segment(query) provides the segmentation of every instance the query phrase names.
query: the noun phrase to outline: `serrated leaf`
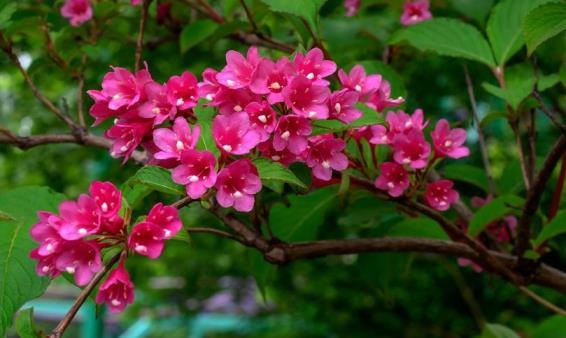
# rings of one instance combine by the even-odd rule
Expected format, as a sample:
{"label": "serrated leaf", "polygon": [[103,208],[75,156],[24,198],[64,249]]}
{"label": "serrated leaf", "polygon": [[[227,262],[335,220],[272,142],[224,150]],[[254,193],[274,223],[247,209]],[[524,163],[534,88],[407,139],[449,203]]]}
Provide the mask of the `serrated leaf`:
{"label": "serrated leaf", "polygon": [[493,95],[505,100],[515,111],[524,100],[524,99],[528,97],[534,89],[536,82],[534,71],[531,65],[527,64],[518,64],[508,68],[505,74],[505,78],[507,87],[504,89],[500,88],[488,83],[483,83],[482,85],[484,89]]}
{"label": "serrated leaf", "polygon": [[124,185],[123,190],[125,198],[131,206],[135,206],[146,196],[153,191],[157,191],[168,194],[177,195],[184,195],[185,191],[184,187],[172,181],[171,174],[167,169],[155,166],[145,166],[138,170],[135,175],[129,178]]}
{"label": "serrated leaf", "polygon": [[446,166],[443,171],[445,177],[453,180],[465,182],[473,185],[487,191],[488,187],[488,179],[485,171],[477,167],[469,165],[463,164],[452,164]]}
{"label": "serrated leaf", "polygon": [[406,41],[413,46],[421,50],[435,52],[442,55],[467,59],[480,62],[494,68],[495,64],[491,50],[486,40],[480,32],[473,26],[455,19],[440,18],[429,20],[403,29],[395,34],[390,43],[396,44],[402,41]]}
{"label": "serrated leaf", "polygon": [[486,323],[480,338],[520,338],[514,331],[507,327],[499,324]]}
{"label": "serrated leaf", "polygon": [[562,234],[566,232],[566,210],[562,210],[547,224],[543,228],[542,230],[534,241],[534,246],[538,246],[544,242],[552,238]]}
{"label": "serrated leaf", "polygon": [[458,11],[465,16],[473,19],[477,21],[478,23],[483,24],[492,6],[493,6],[494,0],[484,0],[480,1],[476,0],[451,0],[452,6]]}
{"label": "serrated leaf", "polygon": [[33,308],[27,308],[18,312],[18,316],[17,314],[15,326],[17,334],[22,338],[36,338],[40,337],[35,327],[33,320]]}
{"label": "serrated leaf", "polygon": [[503,65],[524,45],[523,30],[523,23],[530,10],[542,4],[553,0],[503,0],[495,6],[488,20],[486,31],[496,60],[498,65]]}
{"label": "serrated leaf", "polygon": [[182,31],[179,37],[180,48],[182,53],[184,53],[199,43],[205,41],[209,37],[214,34],[218,27],[219,27],[218,23],[211,20],[197,20],[189,25],[185,26]]}
{"label": "serrated leaf", "polygon": [[504,195],[494,199],[483,206],[475,213],[470,222],[468,230],[468,234],[472,237],[478,236],[490,223],[518,210],[524,202],[523,198],[513,195]]}
{"label": "serrated leaf", "polygon": [[271,10],[278,12],[290,14],[303,18],[310,26],[313,30],[317,31],[317,21],[316,19],[319,11],[322,6],[327,0],[283,0],[285,1],[277,0],[260,0],[264,3],[269,6]]}
{"label": "serrated leaf", "polygon": [[302,190],[307,190],[307,186],[303,182],[297,178],[293,172],[278,162],[274,162],[268,159],[262,158],[258,158],[253,161],[258,171],[260,177],[263,184],[270,183],[287,183],[296,187]]}
{"label": "serrated leaf", "polygon": [[561,2],[559,3],[551,3],[543,5],[532,10],[526,17],[524,21],[523,28],[525,40],[529,56],[533,53],[538,46],[550,38],[560,33],[566,29],[566,3]]}

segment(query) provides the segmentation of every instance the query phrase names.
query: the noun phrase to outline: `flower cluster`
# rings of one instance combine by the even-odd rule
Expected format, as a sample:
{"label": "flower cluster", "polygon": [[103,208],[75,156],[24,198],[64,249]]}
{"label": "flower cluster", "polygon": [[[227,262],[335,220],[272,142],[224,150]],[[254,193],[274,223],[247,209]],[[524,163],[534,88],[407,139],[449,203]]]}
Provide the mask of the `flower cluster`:
{"label": "flower cluster", "polygon": [[[153,207],[144,221],[133,226],[128,236],[128,223],[119,215],[122,209],[122,194],[112,183],[95,181],[90,185],[89,194],[83,194],[75,201],[65,201],[60,204],[58,214],[42,211],[38,213],[39,221],[31,228],[31,237],[40,245],[29,254],[31,258],[38,261],[36,271],[37,275],[55,277],[62,273],[68,273],[74,276],[75,283],[80,286],[88,284],[96,273],[102,269],[102,250],[112,247],[127,248],[136,253],[152,258],[157,258],[163,250],[164,241],[174,236],[182,228],[177,209],[170,206],[164,206],[160,203]],[[117,268],[111,272],[107,280],[100,287],[96,302],[106,302],[112,311],[118,312],[133,301],[133,286],[124,267],[125,254],[123,255]]]}
{"label": "flower cluster", "polygon": [[[92,18],[93,14],[93,10],[91,0],[66,0],[60,10],[60,12],[63,17],[67,18],[72,26],[79,26],[88,21]],[[131,0],[131,5],[136,5],[140,4],[143,0]]]}
{"label": "flower cluster", "polygon": [[410,0],[405,2],[404,6],[404,10],[400,20],[401,24],[406,26],[413,25],[428,20],[432,19],[432,15],[429,9],[429,0]]}

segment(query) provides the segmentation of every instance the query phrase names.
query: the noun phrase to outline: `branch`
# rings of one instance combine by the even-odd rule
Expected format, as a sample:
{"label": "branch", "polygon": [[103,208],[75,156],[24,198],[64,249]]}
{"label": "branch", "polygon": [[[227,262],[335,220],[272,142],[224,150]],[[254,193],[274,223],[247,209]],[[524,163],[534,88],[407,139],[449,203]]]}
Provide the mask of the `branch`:
{"label": "branch", "polygon": [[536,90],[534,90],[532,94],[535,99],[539,102],[540,106],[540,108],[543,112],[551,121],[562,133],[564,135],[566,135],[566,125],[563,124],[560,120],[560,119],[559,115],[554,112],[553,110],[548,108],[545,104],[540,95],[540,93]]}
{"label": "branch", "polygon": [[141,68],[142,58],[144,33],[147,19],[149,6],[152,0],[143,0],[139,27],[139,31],[137,41],[135,56],[135,70],[136,72]]}
{"label": "branch", "polygon": [[240,2],[245,11],[246,15],[246,16],[252,27],[254,33],[258,33],[259,31],[257,25],[254,20],[250,10],[245,1],[246,0],[240,0]]}

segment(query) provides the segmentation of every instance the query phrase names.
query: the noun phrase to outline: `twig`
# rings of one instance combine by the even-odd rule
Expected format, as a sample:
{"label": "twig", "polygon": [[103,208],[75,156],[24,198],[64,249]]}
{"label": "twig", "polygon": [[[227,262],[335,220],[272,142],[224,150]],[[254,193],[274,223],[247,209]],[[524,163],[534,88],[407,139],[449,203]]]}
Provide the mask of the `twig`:
{"label": "twig", "polygon": [[212,234],[223,237],[240,242],[241,244],[242,240],[240,238],[230,233],[217,229],[213,228],[201,227],[190,227],[185,230],[190,233],[207,233]]}
{"label": "twig", "polygon": [[313,44],[317,47],[321,49],[326,57],[330,59],[332,59],[329,52],[328,51],[324,46],[322,42],[315,33],[313,29],[310,25],[305,19],[301,19],[305,27],[311,36],[313,40]]}
{"label": "twig", "polygon": [[548,218],[549,221],[553,219],[556,215],[558,211],[560,204],[562,193],[564,187],[566,176],[566,153],[562,157],[562,162],[559,176],[558,178],[556,187],[552,196],[551,204],[549,209]]}
{"label": "twig", "polygon": [[535,99],[539,102],[541,111],[545,114],[558,129],[564,134],[566,134],[566,125],[563,124],[560,120],[560,119],[559,115],[554,112],[553,110],[548,108],[545,104],[541,97],[539,92],[535,89],[532,94]]}
{"label": "twig", "polygon": [[87,55],[83,54],[81,58],[81,68],[78,75],[78,81],[77,104],[77,113],[80,126],[86,130],[87,126],[86,125],[83,109],[84,111],[83,105],[84,89],[85,81],[84,72],[86,64],[87,59]]}
{"label": "twig", "polygon": [[[508,121],[514,135],[516,145],[518,152],[519,158],[523,179],[525,186],[526,190],[529,190],[531,186],[531,182],[529,178],[529,171],[521,139],[518,117],[511,117],[509,121]],[[510,115],[513,115],[512,111]],[[508,106],[510,110],[511,108]]]}
{"label": "twig", "polygon": [[520,290],[528,296],[534,300],[548,309],[560,315],[565,316],[566,316],[566,310],[561,308],[545,299],[539,295],[527,288],[527,287],[522,286],[518,288]]}
{"label": "twig", "polygon": [[208,15],[220,24],[224,24],[225,22],[224,18],[211,6],[204,0],[197,0],[198,3],[204,8]]}
{"label": "twig", "polygon": [[152,0],[143,0],[142,6],[139,26],[139,30],[136,47],[135,58],[135,70],[136,72],[141,68],[142,58],[144,33],[147,19],[149,6]]}
{"label": "twig", "polygon": [[259,34],[258,26],[257,25],[254,20],[250,10],[245,1],[246,0],[240,0],[240,2],[245,11],[247,17],[252,27],[254,33]]}
{"label": "twig", "polygon": [[112,268],[119,259],[122,254],[122,251],[112,257],[103,267],[102,270],[98,272],[81,292],[74,302],[71,308],[65,316],[59,323],[56,327],[48,337],[51,338],[60,338],[70,324],[81,307],[87,299],[97,285],[111,268]]}
{"label": "twig", "polygon": [[529,159],[527,163],[528,165],[528,169],[527,173],[529,178],[529,182],[532,182],[533,180],[536,168],[536,125],[535,110],[530,108],[528,115],[528,120],[526,124],[526,128],[528,137],[528,141]]}

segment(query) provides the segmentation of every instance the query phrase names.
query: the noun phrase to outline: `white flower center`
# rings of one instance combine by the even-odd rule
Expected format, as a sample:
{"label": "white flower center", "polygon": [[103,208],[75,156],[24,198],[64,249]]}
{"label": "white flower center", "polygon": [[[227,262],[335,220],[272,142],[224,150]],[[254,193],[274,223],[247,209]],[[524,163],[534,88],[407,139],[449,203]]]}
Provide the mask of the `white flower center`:
{"label": "white flower center", "polygon": [[135,251],[142,254],[145,253],[147,253],[147,247],[143,245],[139,245],[139,244],[135,246]]}
{"label": "white flower center", "polygon": [[229,87],[230,87],[234,86],[235,82],[232,80],[227,80],[226,82]]}
{"label": "white flower center", "polygon": [[281,89],[281,85],[277,82],[272,82],[274,83],[271,83],[269,87],[272,89],[277,90]]}
{"label": "white flower center", "polygon": [[258,120],[262,122],[262,123],[266,123],[267,121],[267,117],[264,115],[260,115],[259,117],[258,115]]}
{"label": "white flower center", "polygon": [[120,301],[116,299],[112,299],[111,302],[111,303],[113,306],[117,306],[121,305],[121,301]]}
{"label": "white flower center", "polygon": [[81,235],[85,235],[87,234],[87,230],[84,228],[80,228],[78,231],[79,234]]}
{"label": "white flower center", "polygon": [[308,115],[309,118],[312,118],[316,116],[318,114],[314,111],[310,111]]}
{"label": "white flower center", "polygon": [[193,182],[197,182],[199,181],[199,177],[195,175],[193,175],[189,177],[189,181],[195,183]]}
{"label": "white flower center", "polygon": [[321,164],[323,167],[327,169],[330,168],[330,164],[329,161],[323,161]]}
{"label": "white flower center", "polygon": [[358,92],[361,92],[362,91],[362,87],[358,84],[355,86],[355,90]]}
{"label": "white flower center", "polygon": [[451,140],[446,140],[444,144],[445,147],[451,147],[453,143]]}
{"label": "white flower center", "polygon": [[281,138],[284,138],[282,139],[286,140],[290,137],[290,133],[289,131],[285,131],[285,132],[281,134]]}
{"label": "white flower center", "polygon": [[270,158],[274,161],[278,161],[282,158],[281,157],[277,155],[274,155]]}
{"label": "white flower center", "polygon": [[101,206],[102,211],[105,213],[108,211],[108,205],[105,201]]}
{"label": "white flower center", "polygon": [[306,77],[308,77],[306,78],[310,80],[314,79],[314,75],[311,71],[310,73],[308,73]]}
{"label": "white flower center", "polygon": [[233,197],[235,198],[239,198],[243,196],[243,195],[240,191],[236,191],[233,193]]}
{"label": "white flower center", "polygon": [[241,112],[243,110],[241,106],[239,105],[234,106],[234,111],[239,112]]}
{"label": "white flower center", "polygon": [[341,112],[341,105],[340,103],[336,103],[334,107],[336,112],[339,113]]}
{"label": "white flower center", "polygon": [[152,110],[152,112],[156,115],[160,114],[160,110],[161,112],[160,108],[156,107],[155,106]]}
{"label": "white flower center", "polygon": [[75,268],[71,266],[66,267],[65,269],[69,274],[73,274],[75,272]]}
{"label": "white flower center", "polygon": [[183,99],[184,98],[179,98],[178,100],[177,98],[176,105],[179,106],[180,106],[184,104],[185,103]]}
{"label": "white flower center", "polygon": [[213,100],[214,96],[214,94],[208,94],[204,97],[209,101]]}
{"label": "white flower center", "polygon": [[179,139],[176,143],[176,149],[180,151],[183,150],[184,150],[185,146],[184,148],[184,143],[180,140]]}
{"label": "white flower center", "polygon": [[124,147],[123,145],[120,149],[121,152],[124,152],[128,150],[128,147],[124,145]]}
{"label": "white flower center", "polygon": [[232,151],[232,147],[229,145],[223,145],[222,147],[226,152],[230,152]]}
{"label": "white flower center", "polygon": [[387,186],[390,188],[394,188],[395,186],[396,185],[392,182],[388,182]]}

